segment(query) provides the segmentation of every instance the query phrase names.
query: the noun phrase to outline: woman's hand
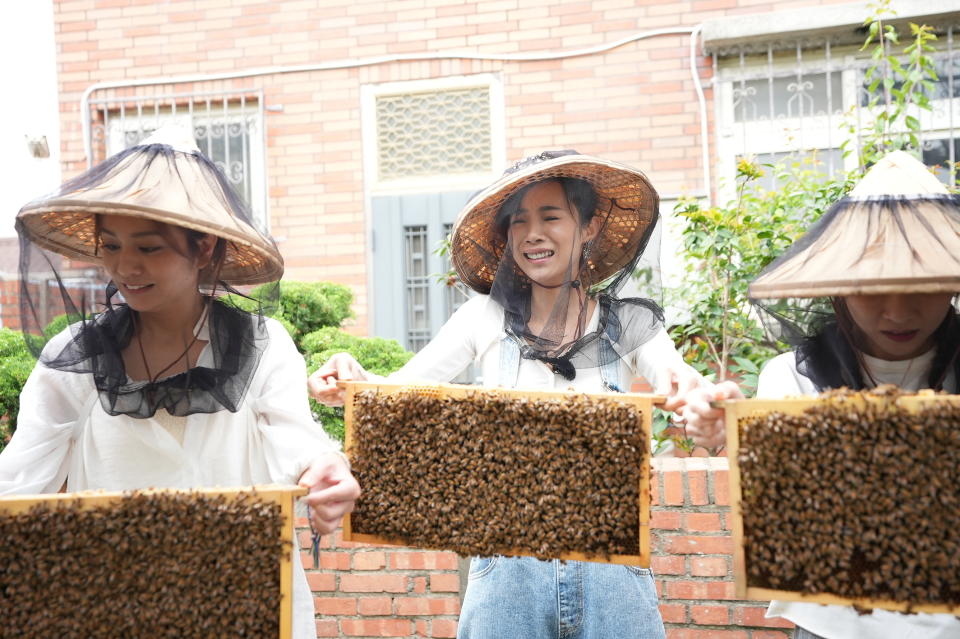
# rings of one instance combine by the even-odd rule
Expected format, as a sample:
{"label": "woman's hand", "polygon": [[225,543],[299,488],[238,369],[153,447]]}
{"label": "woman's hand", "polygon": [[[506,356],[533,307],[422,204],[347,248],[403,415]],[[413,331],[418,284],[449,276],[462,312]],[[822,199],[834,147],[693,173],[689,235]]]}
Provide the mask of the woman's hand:
{"label": "woman's hand", "polygon": [[368,374],[352,355],[346,352],[334,354],[308,378],[308,389],[310,396],[319,402],[327,406],[344,406],[345,392],[337,386],[337,381],[365,381],[369,378]]}
{"label": "woman's hand", "polygon": [[356,500],[360,493],[360,486],[352,475],[346,458],[337,451],[321,455],[301,476],[298,483],[311,491],[303,499],[308,505],[312,529],[318,534],[329,534],[338,527],[343,516],[353,510]]}
{"label": "woman's hand", "polygon": [[725,422],[725,412],[723,408],[715,408],[711,406],[712,402],[730,399],[743,399],[744,396],[737,385],[729,380],[707,387],[694,389],[686,394],[684,405],[679,411],[680,416],[686,422],[685,433],[699,446],[715,450],[724,445],[726,441]]}
{"label": "woman's hand", "polygon": [[675,412],[680,410],[685,404],[687,395],[707,381],[695,370],[684,362],[666,366],[658,377],[658,381],[654,394],[666,395],[666,400],[661,407],[663,410]]}

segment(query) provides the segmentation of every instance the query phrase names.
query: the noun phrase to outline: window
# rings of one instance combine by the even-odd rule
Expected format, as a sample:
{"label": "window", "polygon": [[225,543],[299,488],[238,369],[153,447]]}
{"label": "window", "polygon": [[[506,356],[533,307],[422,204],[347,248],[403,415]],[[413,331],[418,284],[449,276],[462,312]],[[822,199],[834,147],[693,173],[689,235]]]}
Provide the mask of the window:
{"label": "window", "polygon": [[407,177],[490,172],[492,164],[490,94],[489,85],[420,93],[385,94],[376,97],[377,157],[380,181],[393,180]]}
{"label": "window", "polygon": [[[923,143],[923,160],[926,165],[934,167],[937,178],[948,184],[951,179],[951,169],[956,166],[955,162],[960,161],[960,138],[925,139]],[[952,178],[956,183],[958,176],[954,171]]]}
{"label": "window", "polygon": [[840,73],[813,73],[805,76],[770,77],[763,79],[743,80],[734,84],[733,92],[734,100],[734,118],[736,122],[749,122],[774,119],[792,118],[815,115],[821,115],[834,110],[842,93]]}
{"label": "window", "polygon": [[772,190],[781,186],[782,178],[769,169],[770,166],[782,166],[801,165],[805,168],[815,168],[821,173],[827,176],[839,177],[843,171],[844,163],[841,149],[835,148],[833,149],[813,149],[800,151],[769,153],[759,153],[751,156],[753,161],[763,169],[763,176],[757,179],[756,185],[767,190]]}
{"label": "window", "polygon": [[[449,258],[435,254],[440,242],[448,236],[458,213],[472,193],[493,181],[505,164],[502,97],[498,76],[480,75],[364,86],[362,90],[362,107],[365,167],[372,262],[370,282],[372,334],[396,339],[406,348],[416,351],[429,342],[449,316],[469,298],[461,288],[447,286],[440,275],[450,269]],[[457,381],[471,381],[470,372]]]}
{"label": "window", "polygon": [[407,319],[407,342],[411,350],[418,351],[429,342],[431,335],[429,299],[428,295],[430,285],[428,267],[428,253],[427,227],[423,225],[404,226],[404,271]]}
{"label": "window", "polygon": [[[870,65],[869,52],[859,52],[859,44],[807,40],[788,44],[744,45],[725,50],[716,56],[718,134],[717,143],[722,200],[731,198],[737,158],[751,156],[763,164],[789,158],[801,159],[815,157],[827,175],[854,168],[858,159],[852,154],[844,158],[840,150],[844,141],[849,140],[851,149],[857,149],[856,130],[868,126],[874,116],[865,80],[865,71]],[[926,163],[941,166],[937,173],[944,182],[950,179],[949,167],[959,160],[960,94],[960,65],[954,59],[953,28],[948,27],[938,41],[938,51],[933,54],[939,79],[929,93],[932,110],[916,112],[922,128],[923,159]],[[769,188],[777,187],[773,176],[766,176],[763,185]]]}
{"label": "window", "polygon": [[255,222],[263,231],[268,229],[262,101],[262,96],[242,94],[216,94],[207,96],[193,95],[177,95],[132,99],[120,98],[91,100],[94,122],[91,130],[95,141],[99,141],[104,157],[139,143],[164,124],[175,122],[192,129],[199,150],[222,170],[228,181],[249,207]]}
{"label": "window", "polygon": [[362,110],[366,172],[371,192],[378,195],[387,192],[431,191],[476,188],[492,181],[505,164],[503,99],[499,78],[491,73],[429,80],[365,85],[362,89]]}
{"label": "window", "polygon": [[448,235],[457,214],[469,198],[469,191],[378,196],[372,198],[373,238],[373,333],[379,336],[396,339],[407,349],[417,351],[429,342],[449,316],[468,298],[457,287],[449,287],[439,276],[450,268],[449,257],[437,255],[437,248]]}

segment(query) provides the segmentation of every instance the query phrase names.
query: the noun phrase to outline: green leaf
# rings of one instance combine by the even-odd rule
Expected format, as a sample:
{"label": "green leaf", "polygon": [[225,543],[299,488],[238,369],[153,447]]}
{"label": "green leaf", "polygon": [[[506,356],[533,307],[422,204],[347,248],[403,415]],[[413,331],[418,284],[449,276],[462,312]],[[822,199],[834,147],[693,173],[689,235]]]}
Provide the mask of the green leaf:
{"label": "green leaf", "polygon": [[752,361],[752,360],[742,356],[733,356],[732,359],[739,365],[740,369],[752,373],[759,374],[760,369],[756,362]]}

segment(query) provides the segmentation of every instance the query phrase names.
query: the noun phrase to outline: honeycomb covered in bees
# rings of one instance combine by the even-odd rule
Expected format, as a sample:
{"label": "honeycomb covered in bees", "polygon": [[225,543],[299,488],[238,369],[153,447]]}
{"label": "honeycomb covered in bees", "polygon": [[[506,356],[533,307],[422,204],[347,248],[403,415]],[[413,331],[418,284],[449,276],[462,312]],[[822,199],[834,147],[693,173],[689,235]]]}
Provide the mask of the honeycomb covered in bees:
{"label": "honeycomb covered in bees", "polygon": [[371,535],[417,547],[448,549],[464,555],[520,554],[552,559],[572,552],[600,558],[638,554],[640,530],[640,481],[648,447],[638,406],[629,403],[582,395],[522,398],[479,389],[462,397],[434,396],[407,390],[389,394],[365,389],[354,394],[349,455],[363,491],[350,518],[352,532]]}
{"label": "honeycomb covered in bees", "polygon": [[740,418],[739,464],[744,544],[748,586],[804,593],[826,593],[853,600],[890,601],[908,605],[960,605],[960,483],[955,480],[960,461],[960,405],[947,402],[928,402],[915,411],[899,406],[895,396],[885,400],[836,391],[826,402],[817,403],[796,416],[778,412]]}
{"label": "honeycomb covered in bees", "polygon": [[273,638],[279,636],[280,561],[290,545],[281,538],[283,520],[279,504],[262,500],[253,493],[241,493],[230,500],[222,495],[183,493],[133,493],[107,503],[83,508],[79,500],[39,503],[17,514],[0,512],[0,637],[34,638],[179,637],[220,637],[233,636]]}

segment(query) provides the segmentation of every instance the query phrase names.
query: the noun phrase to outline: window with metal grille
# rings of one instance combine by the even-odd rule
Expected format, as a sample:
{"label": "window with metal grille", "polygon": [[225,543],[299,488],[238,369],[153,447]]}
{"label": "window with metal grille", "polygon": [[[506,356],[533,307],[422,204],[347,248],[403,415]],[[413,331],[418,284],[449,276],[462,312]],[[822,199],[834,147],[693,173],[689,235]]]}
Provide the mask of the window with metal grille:
{"label": "window with metal grille", "polygon": [[377,95],[375,100],[376,135],[378,180],[385,181],[424,176],[490,172],[493,164],[491,145],[491,94],[489,86],[477,86],[430,91]]}
{"label": "window with metal grille", "polygon": [[[825,40],[817,42],[806,40],[789,44],[745,45],[725,50],[715,55],[719,125],[717,143],[720,179],[730,189],[737,159],[750,155],[763,164],[786,159],[816,161],[827,175],[855,167],[858,160],[854,154],[843,157],[841,146],[846,140],[850,149],[858,148],[857,131],[871,124],[875,115],[864,73],[871,63],[856,45]],[[949,167],[960,160],[960,62],[955,61],[954,27],[942,27],[934,58],[939,79],[928,93],[932,109],[915,111],[922,127],[921,140],[924,163],[934,166],[943,181],[949,180]],[[764,187],[776,188],[776,179],[766,175]]]}
{"label": "window with metal grille", "polygon": [[263,230],[268,231],[262,99],[260,95],[216,93],[218,94],[164,95],[147,98],[101,98],[91,100],[93,149],[99,148],[105,157],[139,143],[160,127],[171,122],[190,128],[200,151],[222,170],[228,181],[248,206],[256,224]]}
{"label": "window with metal grille", "polygon": [[422,225],[404,227],[404,271],[406,298],[407,324],[407,343],[414,352],[419,351],[431,338],[430,308],[429,301],[430,274],[428,270],[428,256],[427,227]]}

